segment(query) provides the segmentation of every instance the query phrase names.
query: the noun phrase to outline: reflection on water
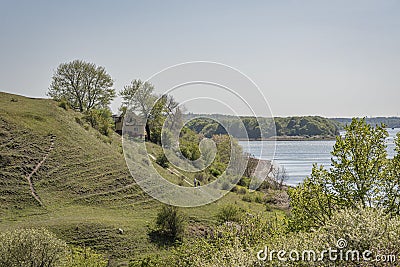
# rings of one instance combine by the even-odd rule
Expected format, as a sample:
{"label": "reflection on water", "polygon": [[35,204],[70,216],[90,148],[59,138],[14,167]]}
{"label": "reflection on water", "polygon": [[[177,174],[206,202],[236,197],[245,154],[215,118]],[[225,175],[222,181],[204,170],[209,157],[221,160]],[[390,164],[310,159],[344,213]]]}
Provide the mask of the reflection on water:
{"label": "reflection on water", "polygon": [[[284,166],[289,176],[287,183],[291,185],[296,185],[302,181],[306,176],[310,175],[313,163],[321,164],[328,168],[330,167],[331,159],[331,152],[336,141],[322,141],[277,141],[274,159],[280,165]],[[238,143],[243,147],[244,151],[249,153],[258,158],[265,159],[271,159],[271,152],[274,146],[274,143],[270,141],[242,141]],[[386,141],[389,158],[394,156],[394,139],[396,135],[400,131],[399,127],[395,129],[387,129],[389,133],[389,136]]]}

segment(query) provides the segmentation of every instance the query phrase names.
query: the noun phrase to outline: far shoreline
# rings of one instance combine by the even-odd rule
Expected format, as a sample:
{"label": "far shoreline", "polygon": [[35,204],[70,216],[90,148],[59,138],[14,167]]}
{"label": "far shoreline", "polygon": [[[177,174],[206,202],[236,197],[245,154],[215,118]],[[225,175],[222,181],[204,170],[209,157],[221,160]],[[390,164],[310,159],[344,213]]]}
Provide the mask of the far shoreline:
{"label": "far shoreline", "polygon": [[300,136],[275,136],[277,137],[263,138],[254,138],[250,139],[240,138],[235,138],[239,141],[335,141],[337,136],[314,136],[310,137]]}

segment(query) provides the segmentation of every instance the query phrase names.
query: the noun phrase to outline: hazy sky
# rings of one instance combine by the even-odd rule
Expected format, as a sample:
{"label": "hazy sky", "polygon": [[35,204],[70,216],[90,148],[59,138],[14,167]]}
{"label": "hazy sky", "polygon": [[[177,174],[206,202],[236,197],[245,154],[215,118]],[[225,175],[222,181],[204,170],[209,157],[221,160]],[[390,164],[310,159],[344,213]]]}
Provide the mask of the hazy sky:
{"label": "hazy sky", "polygon": [[[257,83],[270,104],[273,114],[277,116],[300,115],[347,116],[384,116],[399,115],[400,83],[400,1],[250,1],[40,1],[27,1],[12,0],[0,2],[0,90],[35,97],[44,97],[54,71],[58,64],[80,58],[105,67],[115,80],[115,87],[118,91],[135,78],[146,79],[163,68],[183,62],[201,60],[219,62],[237,68],[250,77]],[[118,105],[117,100],[113,105],[114,111]]]}

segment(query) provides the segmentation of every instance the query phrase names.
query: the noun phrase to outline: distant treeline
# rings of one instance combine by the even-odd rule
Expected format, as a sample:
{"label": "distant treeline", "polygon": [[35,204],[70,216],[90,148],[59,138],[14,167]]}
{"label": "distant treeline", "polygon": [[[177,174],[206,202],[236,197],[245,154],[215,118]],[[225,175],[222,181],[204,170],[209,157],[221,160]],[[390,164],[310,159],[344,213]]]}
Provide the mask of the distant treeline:
{"label": "distant treeline", "polygon": [[[371,125],[374,126],[384,124],[386,127],[391,128],[400,128],[400,117],[375,117],[371,118],[366,118],[366,122]],[[338,122],[341,129],[347,124],[350,124],[352,120],[351,118],[332,118],[333,121]]]}
{"label": "distant treeline", "polygon": [[228,131],[234,138],[246,138],[253,139],[268,138],[276,136],[301,137],[313,137],[317,136],[324,137],[332,137],[339,134],[339,123],[329,119],[317,116],[279,117],[273,119],[269,118],[242,117],[238,118],[234,116],[217,114],[209,115],[204,115],[211,118],[194,118],[194,117],[199,115],[192,114],[187,114],[188,118],[193,118],[186,124],[190,129],[207,137],[217,134],[226,134]]}

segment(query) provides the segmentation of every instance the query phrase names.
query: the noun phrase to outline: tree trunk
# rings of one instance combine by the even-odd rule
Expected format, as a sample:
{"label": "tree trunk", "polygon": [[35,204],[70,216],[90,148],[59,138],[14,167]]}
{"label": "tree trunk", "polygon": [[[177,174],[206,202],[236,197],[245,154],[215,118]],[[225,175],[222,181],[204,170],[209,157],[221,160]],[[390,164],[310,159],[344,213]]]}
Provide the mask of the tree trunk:
{"label": "tree trunk", "polygon": [[146,137],[147,141],[151,141],[150,136],[150,127],[148,122],[147,121],[145,127],[146,133]]}

